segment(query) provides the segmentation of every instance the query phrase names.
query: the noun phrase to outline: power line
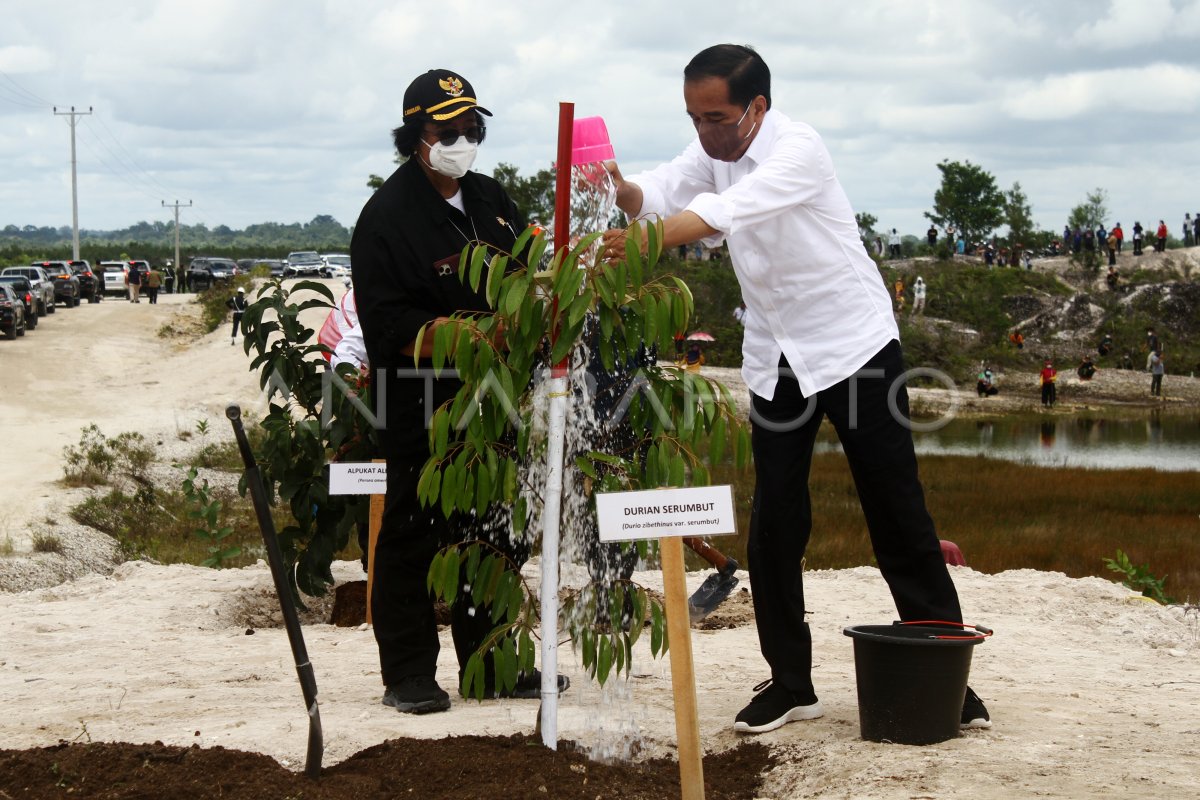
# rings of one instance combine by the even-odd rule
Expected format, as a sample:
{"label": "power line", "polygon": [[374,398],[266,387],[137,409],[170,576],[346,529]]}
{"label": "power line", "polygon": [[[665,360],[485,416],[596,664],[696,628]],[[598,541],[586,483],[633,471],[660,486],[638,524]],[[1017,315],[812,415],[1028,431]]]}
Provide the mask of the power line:
{"label": "power line", "polygon": [[[124,161],[140,174],[145,176],[149,181],[160,189],[162,193],[173,194],[171,190],[158,181],[154,175],[144,168],[140,164],[104,122],[102,118],[97,116],[96,121],[107,135],[125,155],[127,159],[122,159],[117,153],[113,153],[114,157]],[[91,127],[89,120],[87,127]]]}
{"label": "power line", "polygon": [[52,104],[25,88],[8,74],[4,71],[0,69],[0,76],[14,88],[11,89],[0,84],[0,88],[12,93],[23,102],[19,102],[11,98],[5,98],[17,105],[23,105],[30,108],[36,108],[43,109],[48,107],[53,108]]}
{"label": "power line", "polygon": [[[159,199],[163,193],[171,191],[156,182],[152,182],[133,170],[117,152],[97,136],[94,141],[111,156],[111,161],[93,147],[91,141],[84,137],[82,141],[97,159],[111,174],[131,187],[153,199]],[[96,134],[95,128],[88,125],[89,130]]]}

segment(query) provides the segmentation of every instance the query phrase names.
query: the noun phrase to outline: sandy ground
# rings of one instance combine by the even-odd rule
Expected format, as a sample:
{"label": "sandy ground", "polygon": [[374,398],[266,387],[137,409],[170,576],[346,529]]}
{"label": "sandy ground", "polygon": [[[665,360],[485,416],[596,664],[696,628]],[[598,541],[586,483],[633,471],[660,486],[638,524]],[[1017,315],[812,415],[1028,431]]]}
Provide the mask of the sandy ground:
{"label": "sandy ground", "polygon": [[[810,573],[806,580],[815,640],[814,679],[827,714],[760,737],[782,754],[783,764],[768,776],[762,796],[860,798],[1195,797],[1200,774],[1200,612],[1182,607],[1163,608],[1107,581],[1023,570],[987,575],[952,567],[968,621],[991,626],[997,634],[976,649],[970,683],[987,702],[996,726],[923,748],[866,742],[860,739],[852,644],[841,632],[846,625],[889,622],[895,614],[885,585],[874,568]],[[270,622],[276,611],[265,565],[225,571],[130,562],[110,573],[5,595],[0,607],[0,748],[24,748],[71,740],[121,740],[228,746],[270,754],[296,769],[303,764],[306,722],[286,635]],[[224,429],[223,408],[230,400],[255,408],[257,385],[225,329],[186,346],[155,334],[184,298],[165,296],[158,308],[115,302],[61,311],[24,339],[0,348],[0,364],[17,384],[0,398],[0,436],[37,432],[42,444],[0,461],[0,489],[7,508],[24,507],[4,533],[19,551],[28,525],[58,515],[69,495],[53,482],[61,475],[61,447],[78,442],[79,428],[95,420],[107,434],[143,429],[168,452],[200,417]],[[532,731],[539,705],[532,701],[459,702],[446,714],[412,718],[381,706],[377,656],[371,631],[312,623],[304,630],[321,693],[327,764],[395,736],[436,737],[460,733],[503,734]],[[669,665],[638,649],[631,678],[601,691],[587,681],[568,646],[559,662],[574,681],[559,710],[560,737],[581,742],[597,754],[671,752],[674,738]],[[744,592],[721,608],[732,628],[693,631],[702,740],[707,751],[720,751],[736,743],[731,720],[766,674]],[[456,672],[448,632],[444,632],[438,679],[450,690]],[[362,578],[356,563],[337,564],[339,582]],[[635,577],[655,589],[661,581],[653,571]],[[564,581],[578,580],[578,571],[566,568]],[[536,562],[526,570],[536,585]],[[689,590],[705,576],[690,575]]]}

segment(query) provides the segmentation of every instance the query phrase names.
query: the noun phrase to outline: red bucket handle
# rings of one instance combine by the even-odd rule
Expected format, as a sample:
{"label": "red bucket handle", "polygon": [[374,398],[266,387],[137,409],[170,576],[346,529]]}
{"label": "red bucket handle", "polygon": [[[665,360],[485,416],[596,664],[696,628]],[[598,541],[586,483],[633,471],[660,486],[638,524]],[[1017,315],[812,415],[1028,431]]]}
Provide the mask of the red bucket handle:
{"label": "red bucket handle", "polygon": [[977,633],[965,636],[957,635],[940,635],[931,638],[952,640],[971,639],[984,639],[993,635],[993,631],[985,626],[960,622],[937,620],[924,620],[920,621],[897,621],[892,624],[917,626],[924,625],[956,626],[963,629],[972,629]]}

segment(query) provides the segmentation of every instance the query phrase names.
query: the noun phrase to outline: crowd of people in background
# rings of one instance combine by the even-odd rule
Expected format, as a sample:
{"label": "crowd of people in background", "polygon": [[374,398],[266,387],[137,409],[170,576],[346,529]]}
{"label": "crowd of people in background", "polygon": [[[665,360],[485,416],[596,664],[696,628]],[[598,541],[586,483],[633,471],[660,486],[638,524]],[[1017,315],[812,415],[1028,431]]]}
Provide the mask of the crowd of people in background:
{"label": "crowd of people in background", "polygon": [[[931,252],[942,241],[951,255],[981,255],[988,266],[1011,266],[1032,269],[1033,253],[1021,242],[1002,244],[996,236],[984,241],[968,242],[951,226],[941,232],[932,224],[926,232],[925,241]],[[1108,265],[1115,265],[1117,256],[1123,252],[1126,232],[1119,221],[1107,230],[1102,222],[1095,228],[1065,225],[1060,239],[1052,239],[1040,254],[1047,256],[1070,254],[1077,255],[1089,253],[1106,256]],[[878,259],[903,259],[902,239],[896,228],[892,228],[885,243],[882,237],[877,236],[872,240],[863,240],[868,252]],[[1195,214],[1185,213],[1181,226],[1182,246],[1189,247],[1200,245],[1200,211]],[[1160,219],[1153,231],[1152,246],[1155,252],[1164,252],[1171,233],[1164,220]],[[1131,231],[1132,254],[1137,257],[1144,253],[1143,247],[1148,234],[1147,229],[1137,220]]]}

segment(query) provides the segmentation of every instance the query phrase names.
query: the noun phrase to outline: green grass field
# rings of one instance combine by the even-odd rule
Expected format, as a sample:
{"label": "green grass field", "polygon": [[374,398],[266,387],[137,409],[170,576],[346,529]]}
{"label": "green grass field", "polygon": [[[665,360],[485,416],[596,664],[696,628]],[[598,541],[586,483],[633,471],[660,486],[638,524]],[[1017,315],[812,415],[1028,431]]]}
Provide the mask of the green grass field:
{"label": "green grass field", "polygon": [[[1136,565],[1147,565],[1153,576],[1166,577],[1165,592],[1179,602],[1200,602],[1200,501],[1196,474],[1134,470],[1110,471],[1035,467],[976,457],[928,456],[920,459],[920,471],[929,507],[941,538],[953,541],[960,547],[970,568],[986,573],[1022,568],[1061,572],[1072,577],[1097,576],[1116,581],[1121,577],[1107,569],[1103,559],[1115,557],[1117,549],[1125,551]],[[839,453],[814,455],[810,487],[813,509],[813,532],[806,558],[807,569],[833,569],[874,564],[869,538],[845,457]],[[752,470],[740,475],[724,468],[714,473],[714,483],[733,483],[740,535],[713,540],[715,545],[744,564],[754,480]]]}

